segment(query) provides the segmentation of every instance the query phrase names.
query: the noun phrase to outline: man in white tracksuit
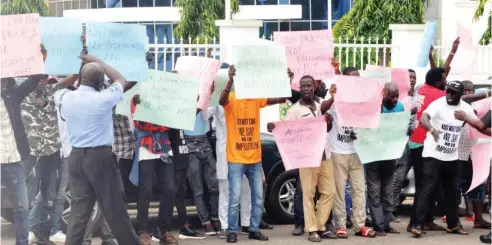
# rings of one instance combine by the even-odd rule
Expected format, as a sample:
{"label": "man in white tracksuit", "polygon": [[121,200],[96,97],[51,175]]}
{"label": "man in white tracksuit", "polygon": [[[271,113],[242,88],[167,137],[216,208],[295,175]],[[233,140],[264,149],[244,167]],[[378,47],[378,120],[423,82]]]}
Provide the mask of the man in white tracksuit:
{"label": "man in white tracksuit", "polygon": [[[217,166],[216,165],[217,173],[217,177],[219,184],[219,207],[218,214],[221,225],[221,230],[218,237],[225,240],[228,227],[228,212],[229,194],[228,171],[228,164],[226,156],[226,143],[227,139],[225,115],[223,107],[219,105],[216,106],[208,108],[209,115],[213,116],[216,127],[216,144]],[[251,192],[248,180],[244,174],[243,176],[240,197],[240,217],[242,229],[242,232],[247,233],[249,232],[250,219],[251,213]]]}

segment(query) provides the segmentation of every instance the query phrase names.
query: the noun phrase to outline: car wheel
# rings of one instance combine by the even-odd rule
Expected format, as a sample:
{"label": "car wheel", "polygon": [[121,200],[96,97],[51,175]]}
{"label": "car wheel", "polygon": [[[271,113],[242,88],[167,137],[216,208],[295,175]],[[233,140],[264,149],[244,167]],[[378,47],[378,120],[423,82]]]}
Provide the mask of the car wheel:
{"label": "car wheel", "polygon": [[[62,230],[66,235],[66,233],[71,212],[71,208],[70,204],[71,198],[70,191],[67,191],[64,207],[61,218],[61,226]],[[99,205],[95,205],[91,216],[89,222],[93,224],[93,228],[92,231],[94,235],[100,228],[101,226],[101,217],[102,213],[99,207]]]}
{"label": "car wheel", "polygon": [[12,208],[2,208],[1,211],[1,217],[8,222],[13,224],[14,222],[14,213]]}
{"label": "car wheel", "polygon": [[274,220],[279,223],[292,223],[294,219],[294,199],[296,187],[296,178],[297,174],[296,170],[289,170],[281,173],[278,177],[274,179],[269,192],[267,195],[268,198],[265,207],[268,214]]}

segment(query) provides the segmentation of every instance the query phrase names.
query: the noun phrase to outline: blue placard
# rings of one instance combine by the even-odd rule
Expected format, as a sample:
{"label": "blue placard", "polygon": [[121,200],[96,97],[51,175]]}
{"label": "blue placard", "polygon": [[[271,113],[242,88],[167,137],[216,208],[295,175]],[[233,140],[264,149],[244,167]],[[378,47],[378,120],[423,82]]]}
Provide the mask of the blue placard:
{"label": "blue placard", "polygon": [[86,35],[88,50],[89,54],[97,57],[120,72],[124,76],[126,80],[139,82],[148,80],[148,65],[146,59],[146,54],[148,47],[148,38],[145,26],[136,24],[104,23],[86,23]]}
{"label": "blue placard", "polygon": [[63,75],[78,74],[81,66],[81,61],[79,57],[82,50],[82,44],[81,37],[83,33],[82,24],[79,20],[61,17],[40,17],[40,29],[42,42],[46,49],[48,54],[45,63],[45,68],[46,74],[55,75]]}
{"label": "blue placard", "polygon": [[424,33],[424,35],[421,41],[420,49],[418,58],[417,59],[417,66],[423,68],[427,66],[429,61],[429,51],[433,41],[435,40],[437,33],[437,26],[436,22],[427,22],[425,26]]}

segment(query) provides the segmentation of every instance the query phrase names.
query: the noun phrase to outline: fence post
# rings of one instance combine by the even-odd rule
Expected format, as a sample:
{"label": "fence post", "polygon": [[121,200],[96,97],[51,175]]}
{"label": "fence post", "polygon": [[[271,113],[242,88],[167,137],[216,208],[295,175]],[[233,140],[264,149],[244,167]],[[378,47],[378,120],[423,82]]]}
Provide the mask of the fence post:
{"label": "fence post", "polygon": [[398,68],[405,68],[414,69],[417,74],[417,83],[420,84],[425,82],[425,75],[427,71],[429,66],[425,68],[416,68],[417,60],[420,48],[420,43],[424,33],[424,24],[391,24],[389,27],[392,33],[391,60],[391,66]]}
{"label": "fence post", "polygon": [[246,44],[245,40],[259,39],[259,27],[263,26],[263,21],[259,20],[215,20],[215,25],[219,27],[220,56],[220,60],[223,62],[232,63],[231,50],[231,46],[237,44]]}

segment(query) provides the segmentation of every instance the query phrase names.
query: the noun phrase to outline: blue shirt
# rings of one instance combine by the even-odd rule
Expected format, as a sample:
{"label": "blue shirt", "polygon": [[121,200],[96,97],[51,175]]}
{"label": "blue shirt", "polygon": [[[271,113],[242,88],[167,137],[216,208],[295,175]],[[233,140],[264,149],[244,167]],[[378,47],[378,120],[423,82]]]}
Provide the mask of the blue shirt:
{"label": "blue shirt", "polygon": [[203,111],[200,111],[196,116],[196,118],[194,128],[192,131],[188,130],[186,130],[184,131],[184,135],[189,136],[194,136],[205,135],[210,129],[210,124],[207,117],[207,119],[204,119],[205,115]]}
{"label": "blue shirt", "polygon": [[388,113],[399,112],[403,112],[404,110],[404,105],[400,102],[398,101],[396,105],[396,106],[391,109],[387,109],[383,104],[382,109],[382,113]]}
{"label": "blue shirt", "polygon": [[117,103],[123,99],[123,89],[120,83],[115,83],[100,92],[89,86],[81,85],[77,90],[73,91],[65,89],[57,91],[54,96],[55,102],[59,106],[60,114],[65,120],[69,136],[69,143],[74,147],[81,148],[103,146],[112,146],[113,142],[113,124],[112,109]]}

